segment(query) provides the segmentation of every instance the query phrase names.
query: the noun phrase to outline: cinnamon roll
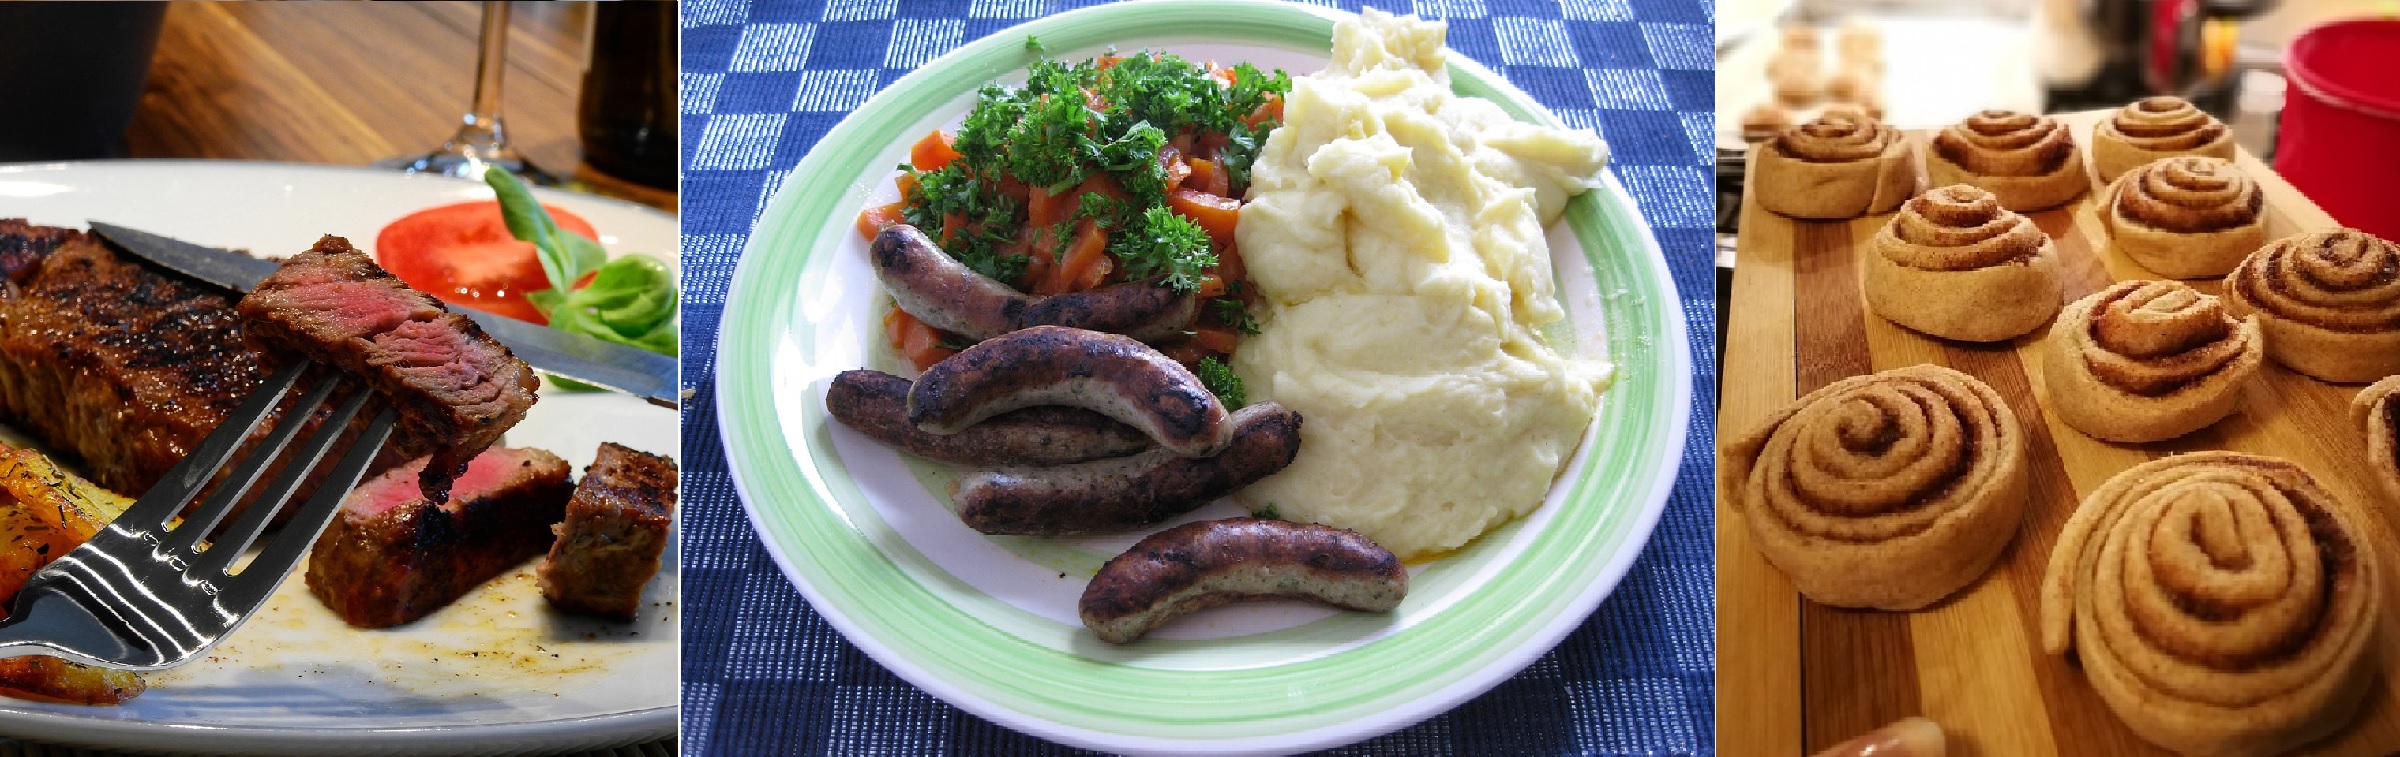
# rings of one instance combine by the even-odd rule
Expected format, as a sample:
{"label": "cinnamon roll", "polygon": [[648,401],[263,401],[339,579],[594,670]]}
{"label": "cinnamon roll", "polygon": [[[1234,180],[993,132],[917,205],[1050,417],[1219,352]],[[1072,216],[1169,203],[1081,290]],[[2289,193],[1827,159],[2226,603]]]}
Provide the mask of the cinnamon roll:
{"label": "cinnamon roll", "polygon": [[1968,185],[1935,188],[1904,203],[1899,213],[1875,236],[1866,262],[1865,295],[1870,309],[1890,321],[1934,336],[1970,341],[2000,341],[2033,331],[2059,310],[2063,292],[2055,243],[2030,220],[2003,207],[1992,193]]}
{"label": "cinnamon roll", "polygon": [[2063,310],[2044,344],[2043,373],[2049,396],[2048,407],[2067,424],[2095,438],[2121,442],[2148,442],[2178,437],[2220,421],[2236,407],[2242,389],[2265,360],[2263,340],[2255,317],[2237,320],[2227,315],[2220,300],[2175,281],[2123,281],[2072,303]]}
{"label": "cinnamon roll", "polygon": [[1902,133],[1884,124],[1845,113],[1828,113],[1813,121],[1785,131],[1761,145],[1755,169],[1756,195],[1765,209],[1787,216],[1815,219],[1843,219],[1890,211],[1914,192],[1915,174]]}
{"label": "cinnamon roll", "polygon": [[1791,126],[1791,116],[1788,110],[1772,102],[1762,102],[1745,111],[1741,123],[1743,138],[1745,142],[1754,144],[1767,141]]}
{"label": "cinnamon roll", "polygon": [[2243,258],[2266,242],[2262,193],[2255,183],[2227,160],[2199,155],[2156,160],[2124,174],[2105,189],[2100,215],[2112,245],[2139,264],[2163,277],[2183,279],[2221,276],[2235,268]]}
{"label": "cinnamon roll", "polygon": [[2400,245],[2360,231],[2348,230],[2298,235],[2273,241],[2245,258],[2225,279],[2226,298],[2236,315],[2259,313],[2270,358],[2295,371],[2330,382],[2363,383],[2400,372]]}
{"label": "cinnamon roll", "polygon": [[2088,679],[2105,703],[2140,737],[2174,752],[2198,755],[2268,755],[2321,739],[2352,719],[2378,667],[2372,656],[2381,599],[2374,547],[2365,517],[2337,500],[2301,467],[2281,459],[2220,451],[2173,456],[2136,466],[2110,479],[2085,499],[2065,527],[2048,561],[2041,598],[2043,647],[2053,655],[2075,651]]}
{"label": "cinnamon roll", "polygon": [[2182,155],[2198,155],[2230,160],[2235,157],[2235,146],[2229,129],[2222,122],[2179,97],[2154,96],[2126,105],[2110,118],[2095,126],[2092,149],[2094,166],[2102,183],[2112,182],[2125,173],[2155,160]]}
{"label": "cinnamon roll", "polygon": [[2056,119],[2001,110],[1985,110],[1939,132],[1927,147],[1926,166],[1933,185],[1971,184],[1996,194],[2002,206],[2015,211],[2030,211],[2059,206],[2084,193],[2086,186],[2078,148],[2069,129]]}
{"label": "cinnamon roll", "polygon": [[2024,433],[2016,416],[1994,390],[1971,376],[1931,364],[1835,381],[1778,412],[1761,428],[1728,441],[1720,456],[1719,491],[1744,520],[1760,552],[1789,577],[1802,594],[1825,605],[1896,610],[1919,609],[1959,590],[1986,572],[2016,531],[2027,499]]}
{"label": "cinnamon roll", "polygon": [[2356,398],[2353,404],[2353,415],[2366,431],[2367,458],[2372,475],[2380,481],[2389,497],[2387,506],[2400,507],[2400,375],[2394,375],[2371,385]]}

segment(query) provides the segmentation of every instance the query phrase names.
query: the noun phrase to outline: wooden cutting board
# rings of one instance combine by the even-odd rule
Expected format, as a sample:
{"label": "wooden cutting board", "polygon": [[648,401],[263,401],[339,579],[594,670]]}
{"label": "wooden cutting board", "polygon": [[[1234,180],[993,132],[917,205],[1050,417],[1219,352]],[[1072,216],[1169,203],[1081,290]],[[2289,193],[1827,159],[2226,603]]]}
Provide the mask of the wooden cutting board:
{"label": "wooden cutting board", "polygon": [[[2376,515],[2369,536],[2380,545],[2387,586],[2400,586],[2400,503],[2388,502],[2366,469],[2362,432],[2348,417],[2348,405],[2363,385],[2328,385],[2268,363],[2231,418],[2171,442],[2138,445],[2107,443],[2082,435],[2048,414],[2037,348],[2048,327],[2010,342],[1985,345],[1937,340],[1890,323],[1866,309],[1859,289],[1869,242],[1891,213],[1842,222],[1800,222],[1767,212],[1745,196],[1725,340],[1719,439],[1747,432],[1799,396],[1839,379],[1921,363],[1945,364],[1993,385],[2028,428],[2031,501],[2017,537],[1988,575],[1932,609],[1911,613],[1840,610],[1809,603],[1752,547],[1746,526],[1720,496],[1717,505],[1718,609],[1718,743],[1723,755],[1777,757],[1812,753],[1904,716],[1928,715],[1951,733],[1951,754],[1990,757],[2065,755],[2167,755],[2129,732],[2089,686],[2080,668],[2040,650],[2038,590],[2050,550],[2077,503],[2109,477],[2146,460],[2182,452],[2225,449],[2279,456],[2301,463],[2342,499]],[[2029,214],[2058,244],[2069,302],[2119,280],[2156,277],[2108,248],[2095,211],[2094,190],[2067,207]],[[2302,754],[2365,756],[2400,753],[2400,602],[2388,596],[2383,607],[2383,677],[2354,725]],[[2246,152],[2237,162],[2264,189],[2269,238],[2339,227],[2338,223]],[[2107,112],[2066,115],[2087,155],[2091,129]],[[2204,292],[2220,294],[2221,281],[2193,281]],[[1919,153],[1930,134],[1909,135]]]}

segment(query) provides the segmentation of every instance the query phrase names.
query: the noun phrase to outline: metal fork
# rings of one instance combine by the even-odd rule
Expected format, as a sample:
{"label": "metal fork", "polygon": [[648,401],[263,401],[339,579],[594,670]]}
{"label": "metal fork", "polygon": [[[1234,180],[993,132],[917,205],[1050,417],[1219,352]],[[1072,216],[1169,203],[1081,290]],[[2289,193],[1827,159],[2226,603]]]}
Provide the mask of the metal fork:
{"label": "metal fork", "polygon": [[233,565],[338,440],[375,393],[362,387],[350,393],[242,514],[214,541],[202,541],[269,469],[311,416],[340,388],[357,383],[337,373],[310,390],[200,507],[173,528],[169,521],[189,504],[290,390],[311,362],[304,359],[274,374],[129,509],[84,544],[30,576],[6,619],[0,621],[0,658],[40,653],[105,668],[142,671],[173,667],[196,658],[232,633],[262,605],[304,556],[391,433],[397,413],[388,407],[377,413],[314,493],[252,562],[236,573]]}

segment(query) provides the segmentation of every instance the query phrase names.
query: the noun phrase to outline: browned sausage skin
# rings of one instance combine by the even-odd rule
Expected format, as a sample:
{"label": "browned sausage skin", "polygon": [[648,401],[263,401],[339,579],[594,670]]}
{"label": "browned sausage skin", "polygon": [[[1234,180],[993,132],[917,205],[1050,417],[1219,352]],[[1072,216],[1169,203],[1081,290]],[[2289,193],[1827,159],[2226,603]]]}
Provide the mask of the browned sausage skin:
{"label": "browned sausage skin", "polygon": [[1300,445],[1301,415],[1278,404],[1267,402],[1247,406],[1232,416],[1232,440],[1219,455],[1199,458],[1182,457],[1161,448],[1126,457],[1046,468],[1003,470],[973,474],[961,480],[955,496],[961,520],[981,533],[1053,536],[1122,531],[1164,521],[1234,492],[1289,465]]}
{"label": "browned sausage skin", "polygon": [[1136,429],[1089,410],[1060,407],[1033,407],[1002,414],[950,435],[929,434],[906,421],[906,402],[912,383],[906,378],[871,370],[851,370],[837,375],[829,386],[825,402],[834,419],[886,445],[930,459],[975,466],[1025,465],[1044,466],[1131,455],[1151,446],[1149,438]]}
{"label": "browned sausage skin", "polygon": [[1156,533],[1105,564],[1087,586],[1079,602],[1080,619],[1104,641],[1125,644],[1182,615],[1235,601],[1266,598],[1301,598],[1348,610],[1389,612],[1405,597],[1409,576],[1395,554],[1354,532],[1320,525],[1249,518],[1194,522]]}
{"label": "browned sausage skin", "polygon": [[957,433],[985,419],[1009,411],[1041,405],[1059,405],[1089,409],[1132,425],[1175,454],[1206,457],[1224,448],[1232,436],[1227,410],[1187,368],[1131,337],[1053,326],[1038,326],[981,342],[928,368],[916,381],[908,397],[908,421],[936,435]]}
{"label": "browned sausage skin", "polygon": [[926,235],[914,227],[902,223],[879,231],[869,250],[875,272],[900,309],[938,329],[980,341],[1030,326],[1055,325],[1128,335],[1145,341],[1181,333],[1197,312],[1197,297],[1168,289],[1155,280],[1126,282],[1083,292],[1047,297],[1031,297],[969,268],[938,248]]}

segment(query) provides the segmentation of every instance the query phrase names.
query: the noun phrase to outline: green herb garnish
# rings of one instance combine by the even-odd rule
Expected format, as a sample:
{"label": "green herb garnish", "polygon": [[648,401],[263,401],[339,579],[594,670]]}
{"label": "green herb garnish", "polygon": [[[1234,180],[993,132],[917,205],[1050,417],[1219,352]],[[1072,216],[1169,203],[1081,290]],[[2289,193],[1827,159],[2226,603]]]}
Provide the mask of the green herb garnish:
{"label": "green herb garnish", "polygon": [[[636,252],[611,259],[598,242],[558,226],[553,218],[516,176],[502,168],[492,167],[485,172],[485,182],[493,188],[511,235],[533,244],[551,288],[526,293],[527,301],[546,315],[552,328],[667,355],[679,354],[678,293],[672,272],[661,260]],[[552,377],[561,388],[591,390],[597,387]],[[573,285],[591,273],[591,282],[578,290]]]}
{"label": "green herb garnish", "polygon": [[1276,503],[1268,503],[1266,506],[1252,513],[1253,517],[1264,519],[1277,520],[1283,520]]}
{"label": "green herb garnish", "polygon": [[1195,367],[1195,372],[1205,388],[1217,397],[1229,409],[1237,409],[1246,406],[1246,391],[1242,381],[1229,366],[1212,356],[1202,358]]}

